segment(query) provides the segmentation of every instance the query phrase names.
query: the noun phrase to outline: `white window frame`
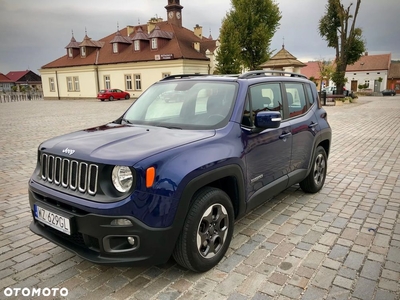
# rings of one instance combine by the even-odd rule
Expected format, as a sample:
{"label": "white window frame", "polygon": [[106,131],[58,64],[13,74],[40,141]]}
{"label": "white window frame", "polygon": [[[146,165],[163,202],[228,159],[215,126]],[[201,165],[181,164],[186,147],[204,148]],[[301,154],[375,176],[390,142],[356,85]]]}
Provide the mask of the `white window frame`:
{"label": "white window frame", "polygon": [[54,79],[55,78],[51,77],[49,79],[49,86],[50,92],[55,92],[55,86]]}
{"label": "white window frame", "polygon": [[111,88],[111,84],[110,75],[104,75],[104,85],[105,89],[109,89]]}
{"label": "white window frame", "polygon": [[125,76],[125,86],[126,90],[133,90],[132,81],[132,75],[128,74],[126,75]]}
{"label": "white window frame", "polygon": [[73,84],[72,77],[66,77],[67,83],[67,90],[68,92],[72,92],[73,90]]}
{"label": "white window frame", "polygon": [[113,43],[113,53],[118,53],[118,43]]}
{"label": "white window frame", "polygon": [[141,74],[134,74],[135,86],[135,90],[142,90],[141,78]]}
{"label": "white window frame", "polygon": [[151,43],[151,48],[153,49],[157,49],[158,47],[158,43],[157,38],[152,38]]}
{"label": "white window frame", "polygon": [[74,91],[80,91],[79,78],[78,76],[74,76],[73,79]]}
{"label": "white window frame", "polygon": [[73,53],[72,48],[68,48],[68,55],[71,59],[73,57]]}
{"label": "white window frame", "polygon": [[81,55],[82,57],[86,57],[86,48],[87,47],[83,46],[81,48]]}
{"label": "white window frame", "polygon": [[134,50],[136,51],[140,51],[140,41],[139,40],[135,40],[134,43]]}

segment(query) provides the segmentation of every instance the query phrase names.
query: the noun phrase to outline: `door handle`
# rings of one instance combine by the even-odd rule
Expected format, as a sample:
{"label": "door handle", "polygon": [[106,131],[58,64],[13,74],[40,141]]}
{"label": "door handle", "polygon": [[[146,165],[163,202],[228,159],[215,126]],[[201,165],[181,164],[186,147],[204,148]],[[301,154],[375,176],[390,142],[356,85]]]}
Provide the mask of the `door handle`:
{"label": "door handle", "polygon": [[288,133],[284,133],[278,137],[281,139],[285,139],[291,135],[291,134],[289,131]]}
{"label": "door handle", "polygon": [[319,124],[317,123],[312,122],[308,127],[311,128],[313,128],[317,126]]}

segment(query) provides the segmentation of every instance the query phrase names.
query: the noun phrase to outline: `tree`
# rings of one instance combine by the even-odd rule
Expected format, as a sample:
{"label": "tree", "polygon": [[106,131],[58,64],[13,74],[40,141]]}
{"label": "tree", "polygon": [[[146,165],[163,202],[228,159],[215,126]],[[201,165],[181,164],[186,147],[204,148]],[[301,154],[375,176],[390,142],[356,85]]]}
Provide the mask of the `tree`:
{"label": "tree", "polygon": [[319,33],[327,42],[329,47],[336,49],[336,60],[335,58],[336,69],[332,76],[332,80],[336,83],[338,93],[342,94],[344,85],[346,83],[345,74],[347,66],[353,64],[360,59],[365,50],[365,42],[362,35],[362,30],[355,26],[357,17],[361,4],[361,0],[357,0],[357,1],[353,16],[351,10],[353,3],[351,3],[347,8],[342,4],[340,0],[328,0],[328,4],[326,6],[326,14],[319,20]]}
{"label": "tree", "polygon": [[221,73],[232,73],[228,64],[233,64],[236,72],[238,65],[251,70],[255,70],[263,63],[269,59],[271,54],[270,47],[271,40],[277,29],[281,18],[281,13],[278,6],[274,0],[231,0],[232,7],[223,20],[220,36],[221,45],[219,49],[217,58],[219,66],[217,70]]}
{"label": "tree", "polygon": [[319,62],[318,60],[318,66],[320,74],[320,87],[322,91],[322,82],[325,80],[329,85],[329,82],[334,72],[335,68],[333,62],[331,61],[320,60]]}

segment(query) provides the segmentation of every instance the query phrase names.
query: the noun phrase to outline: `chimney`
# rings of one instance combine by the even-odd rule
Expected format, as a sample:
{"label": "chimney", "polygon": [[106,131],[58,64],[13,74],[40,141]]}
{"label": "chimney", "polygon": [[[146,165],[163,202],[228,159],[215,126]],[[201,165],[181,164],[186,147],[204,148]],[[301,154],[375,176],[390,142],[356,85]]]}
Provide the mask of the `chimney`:
{"label": "chimney", "polygon": [[152,32],[156,25],[158,21],[158,18],[153,18],[149,20],[147,24],[148,32],[149,35]]}
{"label": "chimney", "polygon": [[194,34],[201,39],[202,39],[202,27],[197,24],[196,25],[194,28]]}
{"label": "chimney", "polygon": [[365,52],[365,56],[368,56],[368,52]]}
{"label": "chimney", "polygon": [[133,26],[127,26],[127,36],[130,36],[133,32],[134,34],[134,31],[135,27]]}

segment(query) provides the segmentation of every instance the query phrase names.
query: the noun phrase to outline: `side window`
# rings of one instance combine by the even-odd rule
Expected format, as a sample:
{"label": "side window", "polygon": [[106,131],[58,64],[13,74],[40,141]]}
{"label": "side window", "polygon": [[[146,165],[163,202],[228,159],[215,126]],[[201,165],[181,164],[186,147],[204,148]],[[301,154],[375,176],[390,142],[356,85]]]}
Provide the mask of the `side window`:
{"label": "side window", "polygon": [[291,118],[304,114],[307,110],[307,106],[305,94],[303,86],[303,84],[299,83],[286,83],[285,86],[287,96],[289,111],[289,117]]}
{"label": "side window", "polygon": [[256,113],[260,111],[279,111],[283,119],[284,114],[283,113],[282,96],[281,91],[279,83],[270,83],[266,84],[261,84],[255,85],[250,87],[242,120],[242,124],[246,126],[252,126],[254,119]]}
{"label": "side window", "polygon": [[307,96],[309,107],[310,107],[314,104],[315,100],[313,95],[312,92],[311,88],[309,84],[306,84],[305,86],[306,88]]}

